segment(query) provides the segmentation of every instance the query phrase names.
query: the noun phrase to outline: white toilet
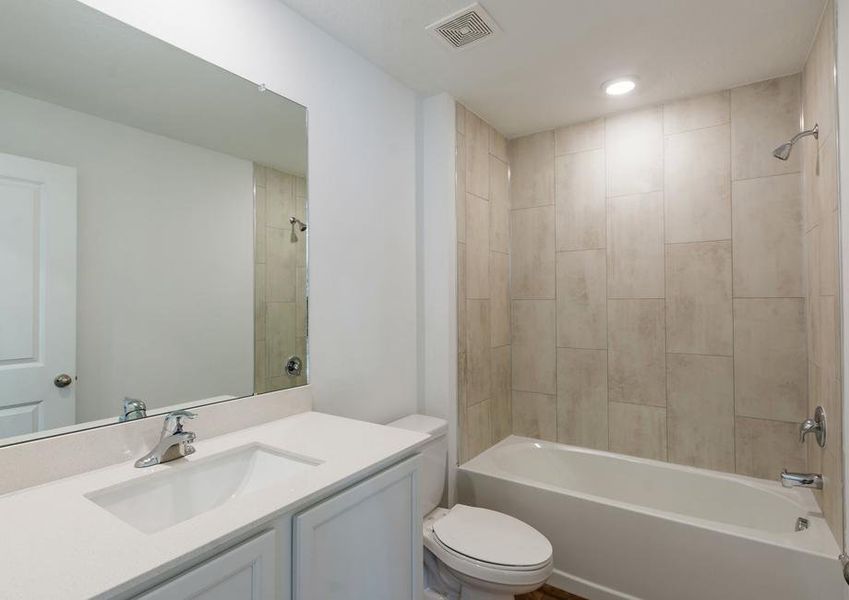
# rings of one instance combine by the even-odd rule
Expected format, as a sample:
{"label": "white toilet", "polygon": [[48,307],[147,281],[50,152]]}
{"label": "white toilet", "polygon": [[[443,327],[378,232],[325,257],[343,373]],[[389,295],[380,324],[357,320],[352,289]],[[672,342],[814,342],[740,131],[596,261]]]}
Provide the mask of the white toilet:
{"label": "white toilet", "polygon": [[425,564],[425,599],[430,600],[444,599],[457,600],[508,600],[541,587],[553,570],[552,545],[541,533],[519,520],[499,512],[457,504],[452,509],[438,508],[445,486],[448,456],[447,423],[441,419],[420,415],[410,415],[388,425],[395,427],[427,433],[433,438],[421,450],[423,460],[420,486],[421,494]]}

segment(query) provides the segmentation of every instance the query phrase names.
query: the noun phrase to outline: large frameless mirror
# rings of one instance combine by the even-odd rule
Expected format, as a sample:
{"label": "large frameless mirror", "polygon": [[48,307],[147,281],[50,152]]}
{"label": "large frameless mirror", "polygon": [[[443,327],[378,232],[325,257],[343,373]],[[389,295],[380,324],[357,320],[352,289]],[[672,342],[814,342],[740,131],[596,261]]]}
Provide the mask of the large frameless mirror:
{"label": "large frameless mirror", "polygon": [[8,0],[0,26],[0,445],[163,413],[171,409],[236,398],[306,384],[308,364],[307,171],[307,111],[302,106],[74,1]]}

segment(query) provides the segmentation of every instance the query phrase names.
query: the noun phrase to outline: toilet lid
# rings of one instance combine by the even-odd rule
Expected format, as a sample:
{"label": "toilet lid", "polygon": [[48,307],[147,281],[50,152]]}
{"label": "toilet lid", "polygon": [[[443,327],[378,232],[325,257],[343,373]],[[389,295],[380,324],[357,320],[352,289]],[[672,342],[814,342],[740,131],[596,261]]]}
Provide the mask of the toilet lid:
{"label": "toilet lid", "polygon": [[519,567],[530,567],[549,562],[552,556],[552,546],[545,536],[525,523],[508,515],[490,510],[457,504],[448,514],[433,523],[433,532],[441,543],[454,551],[479,561],[500,565]]}

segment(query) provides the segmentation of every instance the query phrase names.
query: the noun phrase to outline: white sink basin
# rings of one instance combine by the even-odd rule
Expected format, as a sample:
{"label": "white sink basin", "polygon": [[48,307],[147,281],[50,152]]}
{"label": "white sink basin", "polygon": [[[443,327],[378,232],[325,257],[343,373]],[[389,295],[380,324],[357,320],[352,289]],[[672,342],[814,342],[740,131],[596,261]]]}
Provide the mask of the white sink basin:
{"label": "white sink basin", "polygon": [[256,444],[241,447],[187,463],[183,461],[174,462],[169,470],[156,473],[86,494],[87,498],[138,530],[148,534],[157,532],[216,508],[232,499],[285,481],[320,464],[318,460],[286,453],[266,446]]}

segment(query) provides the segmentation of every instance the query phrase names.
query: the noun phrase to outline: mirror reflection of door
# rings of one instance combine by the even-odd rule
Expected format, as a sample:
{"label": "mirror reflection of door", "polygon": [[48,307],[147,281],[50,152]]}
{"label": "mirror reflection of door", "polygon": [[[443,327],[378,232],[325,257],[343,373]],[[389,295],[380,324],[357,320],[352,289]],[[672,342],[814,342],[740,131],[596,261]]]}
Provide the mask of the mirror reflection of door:
{"label": "mirror reflection of door", "polygon": [[0,154],[0,315],[0,438],[27,434],[46,429],[70,425],[75,422],[75,384],[77,237],[76,169],[7,154]]}

